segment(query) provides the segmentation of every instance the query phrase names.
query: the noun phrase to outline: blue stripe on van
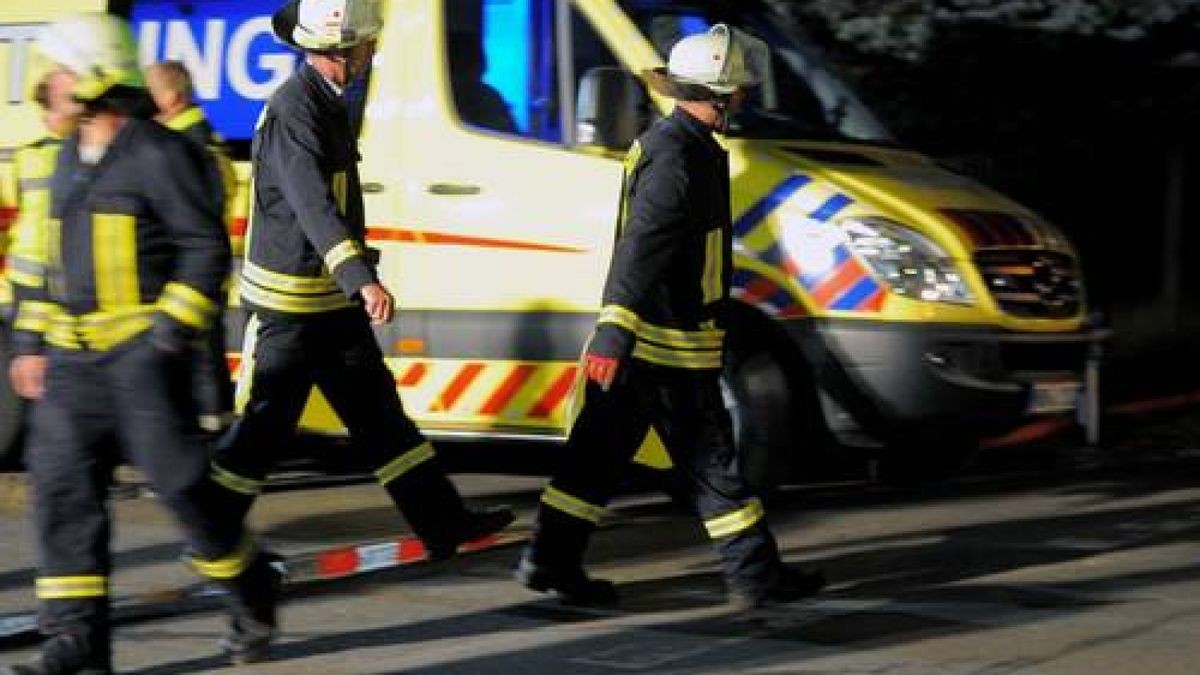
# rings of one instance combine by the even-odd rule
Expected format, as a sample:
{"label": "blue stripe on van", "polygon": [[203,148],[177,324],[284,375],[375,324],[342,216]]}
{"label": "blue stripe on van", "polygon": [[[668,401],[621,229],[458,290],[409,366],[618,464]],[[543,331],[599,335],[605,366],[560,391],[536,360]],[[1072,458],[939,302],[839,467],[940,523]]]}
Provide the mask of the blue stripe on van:
{"label": "blue stripe on van", "polygon": [[783,202],[801,188],[811,182],[811,178],[802,174],[794,174],[782,181],[739,217],[733,225],[733,230],[736,235],[745,235],[765,219]]}
{"label": "blue stripe on van", "polygon": [[819,207],[810,214],[811,218],[820,222],[826,222],[853,202],[851,198],[843,194],[838,193],[829,198],[826,202]]}

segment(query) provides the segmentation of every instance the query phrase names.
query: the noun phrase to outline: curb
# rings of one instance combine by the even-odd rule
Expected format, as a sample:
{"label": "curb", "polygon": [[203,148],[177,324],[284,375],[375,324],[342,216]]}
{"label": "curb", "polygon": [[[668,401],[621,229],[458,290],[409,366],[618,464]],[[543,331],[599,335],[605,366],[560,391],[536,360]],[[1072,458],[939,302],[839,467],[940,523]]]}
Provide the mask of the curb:
{"label": "curb", "polygon": [[[378,571],[421,564],[427,561],[425,549],[421,541],[413,535],[340,547],[299,554],[285,558],[279,563],[285,572],[284,595],[290,589],[356,576]],[[201,582],[182,587],[159,589],[110,599],[112,625],[117,625],[145,620],[170,617],[219,608],[226,591],[205,582]],[[37,612],[0,615],[0,649],[11,648],[38,641]],[[522,544],[530,538],[527,531],[506,531],[463,544],[458,549],[459,556]]]}

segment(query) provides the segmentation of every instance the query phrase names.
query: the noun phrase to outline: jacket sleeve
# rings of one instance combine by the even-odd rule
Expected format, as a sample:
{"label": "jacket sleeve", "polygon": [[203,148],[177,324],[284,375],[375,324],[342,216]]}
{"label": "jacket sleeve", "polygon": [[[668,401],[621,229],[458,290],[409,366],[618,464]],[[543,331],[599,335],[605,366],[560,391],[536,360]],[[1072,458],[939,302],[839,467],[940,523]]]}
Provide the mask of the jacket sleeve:
{"label": "jacket sleeve", "polygon": [[[324,259],[325,265],[345,294],[352,298],[363,286],[378,281],[374,269],[367,259],[364,247],[351,233],[345,222],[343,210],[339,208],[336,175],[333,181],[327,179],[322,169],[322,147],[315,130],[319,120],[310,116],[295,113],[287,118],[274,118],[271,141],[263,150],[279,181],[280,188],[307,239]],[[342,190],[346,186],[343,177]]]}
{"label": "jacket sleeve", "polygon": [[44,334],[56,306],[49,300],[46,283],[47,261],[47,229],[49,225],[49,198],[48,181],[54,167],[45,157],[30,159],[37,149],[23,149],[18,151],[15,164],[15,193],[19,207],[18,217],[12,228],[5,272],[13,293],[12,340],[12,352],[17,355],[36,354],[42,351]]}
{"label": "jacket sleeve", "polygon": [[221,295],[230,269],[231,257],[228,238],[218,204],[213,203],[212,177],[206,170],[200,152],[181,137],[173,137],[172,142],[162,143],[148,153],[147,176],[153,176],[149,191],[151,205],[168,230],[176,249],[176,259],[171,279],[166,283],[158,300],[159,313],[155,328],[155,338],[161,346],[176,350],[195,333],[210,329],[218,317],[222,299]]}
{"label": "jacket sleeve", "polygon": [[613,323],[636,334],[639,321],[637,310],[649,292],[660,280],[678,249],[687,236],[687,190],[688,178],[682,153],[669,151],[643,154],[636,144],[631,152],[636,154],[632,162],[627,161],[627,193],[623,195],[621,233],[616,243],[604,294],[599,324]]}

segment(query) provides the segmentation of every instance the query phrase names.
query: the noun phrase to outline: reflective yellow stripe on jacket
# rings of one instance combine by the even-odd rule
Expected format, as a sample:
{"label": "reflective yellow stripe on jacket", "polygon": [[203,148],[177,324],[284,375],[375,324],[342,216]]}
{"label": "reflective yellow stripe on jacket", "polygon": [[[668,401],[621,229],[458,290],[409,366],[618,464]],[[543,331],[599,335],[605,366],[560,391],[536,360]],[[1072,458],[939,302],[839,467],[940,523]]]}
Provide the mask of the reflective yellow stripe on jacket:
{"label": "reflective yellow stripe on jacket", "polygon": [[10,282],[27,287],[39,288],[44,285],[47,260],[47,227],[50,209],[49,185],[55,168],[61,141],[53,138],[46,138],[17,150],[14,157],[14,169],[17,179],[18,217],[11,230],[12,241],[7,253],[7,278]]}
{"label": "reflective yellow stripe on jacket", "polygon": [[303,277],[284,274],[267,269],[247,260],[243,267],[239,289],[242,296],[247,302],[263,308],[292,313],[309,313],[324,312],[353,306],[350,301],[330,277]]}
{"label": "reflective yellow stripe on jacket", "polygon": [[633,357],[661,366],[688,369],[719,369],[722,365],[724,331],[716,328],[706,328],[688,330],[658,326],[646,321],[629,309],[618,305],[607,305],[601,310],[597,323],[618,325],[633,333],[637,340],[633,353]]}

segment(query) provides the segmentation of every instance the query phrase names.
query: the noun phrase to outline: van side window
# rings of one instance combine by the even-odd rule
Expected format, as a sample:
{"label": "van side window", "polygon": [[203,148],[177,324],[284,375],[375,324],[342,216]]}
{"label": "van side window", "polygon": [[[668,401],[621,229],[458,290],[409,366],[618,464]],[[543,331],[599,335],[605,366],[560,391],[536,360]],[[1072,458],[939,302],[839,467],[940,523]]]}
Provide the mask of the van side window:
{"label": "van side window", "polygon": [[559,118],[557,63],[555,53],[555,0],[446,0],[445,39],[451,98],[461,122],[469,126],[556,143],[563,139]]}

